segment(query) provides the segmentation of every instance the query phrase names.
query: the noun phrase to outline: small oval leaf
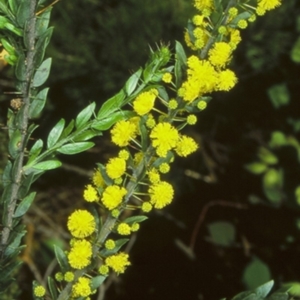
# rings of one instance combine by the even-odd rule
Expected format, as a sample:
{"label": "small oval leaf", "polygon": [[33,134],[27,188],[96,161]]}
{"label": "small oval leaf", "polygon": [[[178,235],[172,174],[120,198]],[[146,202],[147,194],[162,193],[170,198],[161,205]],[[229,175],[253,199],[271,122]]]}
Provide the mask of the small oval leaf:
{"label": "small oval leaf", "polygon": [[60,137],[65,125],[65,121],[66,120],[62,119],[53,127],[48,136],[47,143],[47,147],[50,148],[51,148],[56,144]]}
{"label": "small oval leaf", "polygon": [[28,195],[28,196],[24,198],[20,204],[18,206],[14,214],[14,218],[17,218],[22,216],[27,212],[31,205],[35,197],[36,193],[37,192],[33,192]]}
{"label": "small oval leaf", "polygon": [[64,145],[58,149],[56,150],[60,153],[68,155],[76,154],[87,150],[93,147],[95,143],[91,142],[78,142],[76,143],[68,144]]}
{"label": "small oval leaf", "polygon": [[52,58],[46,58],[48,59],[44,60],[37,70],[34,76],[32,86],[34,87],[38,87],[45,83],[45,82],[48,78],[50,71],[52,60]]}
{"label": "small oval leaf", "polygon": [[57,160],[50,160],[42,162],[35,164],[37,165],[32,166],[32,168],[40,170],[49,170],[57,168],[61,166],[61,162]]}

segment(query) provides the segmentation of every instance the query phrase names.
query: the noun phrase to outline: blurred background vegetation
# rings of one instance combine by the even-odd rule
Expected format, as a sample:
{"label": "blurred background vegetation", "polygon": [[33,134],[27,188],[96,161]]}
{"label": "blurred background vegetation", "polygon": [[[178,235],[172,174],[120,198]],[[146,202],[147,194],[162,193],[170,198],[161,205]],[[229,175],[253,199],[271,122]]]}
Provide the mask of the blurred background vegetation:
{"label": "blurred background vegetation", "polygon": [[[132,264],[124,275],[107,280],[105,300],[219,299],[232,296],[242,290],[252,288],[273,278],[278,288],[284,283],[300,281],[300,104],[300,9],[298,0],[286,0],[281,7],[260,18],[242,33],[243,40],[236,51],[231,66],[238,76],[240,83],[229,93],[217,93],[204,111],[199,114],[198,124],[189,133],[200,143],[200,150],[190,158],[176,161],[168,178],[175,187],[176,195],[173,204],[163,211],[151,212],[151,218],[143,224],[128,246]],[[62,117],[69,120],[82,108],[94,100],[99,105],[119,90],[130,74],[146,62],[150,46],[154,48],[162,42],[173,48],[175,39],[183,42],[184,27],[193,10],[191,1],[185,0],[122,0],[98,0],[74,1],[63,0],[54,6],[51,22],[55,28],[47,55],[53,57],[53,65],[49,81],[50,95],[46,110],[37,122],[40,126],[35,137],[45,137],[53,125]],[[39,192],[34,206],[24,220],[28,230],[26,241],[27,247],[22,257],[25,262],[18,276],[18,283],[22,290],[19,299],[30,299],[32,278],[40,278],[54,269],[52,245],[56,243],[63,247],[69,237],[65,225],[68,214],[75,208],[83,205],[82,190],[88,182],[96,162],[106,162],[116,151],[106,135],[95,140],[97,146],[87,153],[63,158],[63,168],[45,174],[34,186]],[[13,91],[12,70],[2,65],[0,76],[0,123],[5,124],[5,116],[11,96],[5,92]],[[0,130],[0,173],[7,158],[5,147],[6,130]],[[97,295],[94,299],[104,299]]]}

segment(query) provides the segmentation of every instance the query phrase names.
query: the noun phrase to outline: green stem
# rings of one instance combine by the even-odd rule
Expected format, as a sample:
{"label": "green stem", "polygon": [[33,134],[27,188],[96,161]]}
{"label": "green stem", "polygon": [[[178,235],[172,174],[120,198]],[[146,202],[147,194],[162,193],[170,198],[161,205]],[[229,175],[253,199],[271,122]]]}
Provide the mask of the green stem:
{"label": "green stem", "polygon": [[28,20],[27,34],[28,38],[28,48],[26,52],[26,63],[25,80],[21,84],[20,92],[23,94],[23,109],[21,112],[19,128],[21,133],[21,139],[19,145],[19,153],[13,163],[14,175],[13,173],[14,178],[12,183],[6,188],[10,189],[6,195],[9,195],[9,199],[3,199],[7,204],[4,206],[7,207],[6,216],[3,221],[3,229],[1,238],[0,251],[2,256],[6,246],[12,229],[13,221],[13,215],[17,204],[18,194],[22,181],[22,169],[24,161],[24,156],[27,140],[26,136],[29,122],[29,110],[31,94],[31,83],[34,72],[33,62],[35,43],[35,36],[36,18],[35,14],[36,4],[36,0],[31,0],[29,4],[30,6]]}

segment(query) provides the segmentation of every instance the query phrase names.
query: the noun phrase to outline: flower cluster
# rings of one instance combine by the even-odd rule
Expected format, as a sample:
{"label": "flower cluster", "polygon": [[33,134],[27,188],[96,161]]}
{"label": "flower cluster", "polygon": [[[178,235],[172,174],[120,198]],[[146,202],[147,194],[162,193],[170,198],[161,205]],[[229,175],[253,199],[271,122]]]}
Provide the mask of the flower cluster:
{"label": "flower cluster", "polygon": [[[148,66],[149,71],[155,70],[155,65],[160,67],[151,76],[145,71],[143,81],[149,81],[143,88],[136,89],[134,96],[127,103],[133,108],[130,117],[117,121],[110,131],[111,141],[120,148],[118,154],[110,158],[104,165],[99,163],[92,177],[91,183],[86,186],[83,192],[83,197],[85,201],[98,207],[93,214],[84,209],[77,210],[70,215],[67,224],[72,237],[67,257],[70,269],[63,273],[57,273],[56,281],[73,282],[72,291],[72,298],[89,297],[93,292],[90,278],[85,274],[79,277],[73,276],[76,270],[86,270],[90,268],[100,276],[107,276],[111,270],[120,275],[130,264],[129,255],[119,250],[127,240],[121,239],[114,240],[108,236],[112,231],[115,236],[127,236],[139,230],[139,223],[146,219],[144,215],[153,209],[162,209],[172,202],[174,195],[173,185],[163,178],[170,170],[176,156],[186,157],[197,151],[199,146],[192,137],[182,134],[184,126],[195,125],[197,121],[196,113],[206,108],[209,98],[207,94],[217,91],[229,91],[237,82],[236,75],[228,67],[234,50],[241,40],[239,29],[246,27],[248,21],[254,20],[254,16],[280,5],[280,0],[258,0],[257,8],[248,6],[227,7],[224,11],[214,5],[223,1],[203,0],[193,0],[197,11],[185,33],[186,44],[197,52],[186,59],[184,51],[179,46],[176,50],[175,65],[165,67],[171,56],[169,48],[164,46],[152,55],[152,61]],[[239,17],[245,7],[253,11],[244,18]],[[122,213],[126,210],[135,212],[133,216],[126,218]],[[211,22],[218,19],[209,16],[219,13],[220,20],[215,25]],[[101,214],[101,222],[97,214]]]}

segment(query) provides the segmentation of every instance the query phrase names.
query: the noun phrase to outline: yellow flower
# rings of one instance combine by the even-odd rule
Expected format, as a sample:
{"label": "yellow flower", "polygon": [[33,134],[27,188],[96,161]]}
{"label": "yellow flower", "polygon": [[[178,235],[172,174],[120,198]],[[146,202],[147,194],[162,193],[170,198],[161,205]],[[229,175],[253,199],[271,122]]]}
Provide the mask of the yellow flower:
{"label": "yellow flower", "polygon": [[71,267],[75,269],[82,269],[91,263],[92,250],[92,246],[88,241],[84,240],[77,240],[76,242],[75,240],[70,251],[68,255],[68,260]]}
{"label": "yellow flower", "polygon": [[56,279],[59,283],[60,282],[64,280],[64,276],[62,272],[58,272],[56,273],[55,274],[55,281]]}
{"label": "yellow flower", "polygon": [[204,20],[204,16],[202,15],[195,15],[192,20],[193,23],[197,26],[199,26],[206,23]]}
{"label": "yellow flower", "polygon": [[110,239],[108,239],[105,243],[105,248],[109,250],[110,250],[114,249],[116,245],[114,240]]}
{"label": "yellow flower", "polygon": [[224,42],[216,42],[213,47],[209,52],[209,60],[213,66],[220,68],[225,67],[225,66],[229,61],[231,56],[232,50],[229,44]]}
{"label": "yellow flower", "polygon": [[229,44],[233,50],[236,48],[239,43],[240,43],[241,39],[240,31],[237,29],[229,29],[230,35],[230,40]]}
{"label": "yellow flower", "polygon": [[129,235],[131,232],[131,227],[126,223],[120,223],[117,228],[117,232],[121,235]]}
{"label": "yellow flower", "polygon": [[176,109],[178,106],[178,104],[176,100],[175,99],[171,99],[168,104],[169,109]]}
{"label": "yellow flower", "polygon": [[111,135],[112,141],[115,144],[120,147],[124,147],[128,145],[130,141],[130,140],[135,138],[137,134],[137,128],[135,124],[129,121],[123,120],[121,120],[115,124],[111,131]]}
{"label": "yellow flower", "polygon": [[149,188],[148,192],[150,195],[150,201],[153,205],[155,208],[160,209],[171,203],[174,193],[173,187],[168,183],[163,181],[160,182],[153,185]]}
{"label": "yellow flower", "polygon": [[157,154],[161,157],[165,157],[166,156],[168,151],[175,147],[177,142],[179,138],[179,134],[176,128],[171,125],[168,123],[160,123],[154,127],[150,134],[150,138],[152,139],[152,144],[156,149]]}
{"label": "yellow flower", "polygon": [[205,60],[201,60],[197,57],[193,55],[193,56],[189,57],[187,61],[188,67],[188,72],[187,70],[188,76],[187,81],[185,81],[181,87],[178,92],[179,96],[183,97],[183,101],[184,100],[190,103],[200,96],[206,93],[210,93],[214,91],[216,87],[218,80],[217,72],[216,71],[209,61]]}
{"label": "yellow flower", "polygon": [[75,276],[73,272],[68,271],[68,273],[67,271],[64,275],[64,280],[67,282],[71,282],[73,281]]}
{"label": "yellow flower", "polygon": [[39,285],[37,285],[34,289],[34,295],[38,297],[42,297],[45,296],[46,292],[45,288],[43,286]]}
{"label": "yellow flower", "polygon": [[214,9],[214,5],[213,0],[195,0],[194,5],[199,11],[201,11],[205,9],[213,10]]}
{"label": "yellow flower", "polygon": [[88,297],[92,292],[90,284],[91,284],[91,280],[88,278],[84,277],[80,277],[77,283],[73,285],[72,290],[72,297],[76,298],[79,297]]}
{"label": "yellow flower", "polygon": [[228,69],[224,70],[219,73],[219,77],[218,90],[223,91],[228,91],[232,88],[234,87],[237,82],[237,78],[234,72]]}
{"label": "yellow flower", "polygon": [[116,179],[120,177],[125,173],[126,167],[126,163],[125,159],[117,157],[118,158],[114,158],[110,159],[106,166],[106,171],[108,176],[112,179]]}
{"label": "yellow flower", "polygon": [[200,110],[204,110],[207,106],[207,102],[206,102],[202,100],[197,103],[197,108]]}
{"label": "yellow flower", "polygon": [[248,25],[247,21],[243,19],[241,20],[239,20],[237,24],[238,27],[242,29],[245,29]]}
{"label": "yellow flower", "polygon": [[175,150],[178,155],[182,157],[185,157],[194,152],[197,150],[198,146],[194,140],[190,137],[186,136],[182,135],[184,136],[181,136],[179,142],[178,142]]}
{"label": "yellow flower", "polygon": [[93,175],[92,180],[95,186],[98,187],[103,187],[105,186],[105,182],[100,171],[99,170],[95,170],[94,174]]}
{"label": "yellow flower", "polygon": [[133,223],[131,227],[131,231],[134,232],[138,231],[140,227],[140,224],[138,223]]}
{"label": "yellow flower", "polygon": [[172,80],[172,74],[167,72],[168,73],[164,73],[162,77],[162,81],[166,83],[170,83]]}
{"label": "yellow flower", "polygon": [[158,94],[158,91],[155,89],[151,89],[151,90],[144,92],[138,95],[136,99],[133,102],[133,108],[136,113],[141,116],[147,114],[153,108],[155,100]]}
{"label": "yellow flower", "polygon": [[193,114],[192,114],[188,116],[186,122],[187,120],[187,124],[191,125],[195,125],[197,121],[197,117]]}
{"label": "yellow flower", "polygon": [[159,171],[164,174],[169,172],[170,168],[170,165],[166,163],[162,163],[159,167]]}
{"label": "yellow flower", "polygon": [[122,252],[108,257],[107,257],[105,261],[106,265],[111,268],[117,273],[124,273],[126,267],[130,265],[130,263],[128,259],[128,254]]}
{"label": "yellow flower", "polygon": [[184,39],[185,41],[187,46],[193,50],[197,50],[197,49],[192,42],[189,34],[187,30],[186,30],[184,34]]}
{"label": "yellow flower", "polygon": [[152,183],[156,183],[160,181],[160,175],[157,169],[153,168],[151,169],[147,172],[147,173],[149,180]]}
{"label": "yellow flower", "polygon": [[141,207],[141,210],[144,212],[150,212],[152,209],[152,204],[148,202],[144,202]]}
{"label": "yellow flower", "polygon": [[105,275],[107,275],[109,271],[109,269],[107,265],[103,264],[102,264],[99,269],[100,270],[98,270],[100,274]]}
{"label": "yellow flower", "polygon": [[266,11],[271,10],[281,5],[281,0],[261,0],[258,2],[258,6],[257,9],[260,9]]}
{"label": "yellow flower", "polygon": [[127,191],[124,187],[121,187],[114,185],[110,186],[109,186],[104,190],[101,201],[107,209],[112,210],[121,204],[124,196],[126,195]]}
{"label": "yellow flower", "polygon": [[123,159],[126,160],[130,157],[130,152],[127,150],[124,149],[122,150],[118,153],[118,157]]}
{"label": "yellow flower", "polygon": [[84,189],[83,198],[88,202],[93,202],[98,200],[98,194],[96,189],[91,185],[87,185],[85,191]]}
{"label": "yellow flower", "polygon": [[84,238],[92,234],[95,230],[95,229],[96,224],[93,215],[86,210],[77,210],[74,212],[69,216],[67,226],[73,236],[77,238]]}

